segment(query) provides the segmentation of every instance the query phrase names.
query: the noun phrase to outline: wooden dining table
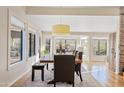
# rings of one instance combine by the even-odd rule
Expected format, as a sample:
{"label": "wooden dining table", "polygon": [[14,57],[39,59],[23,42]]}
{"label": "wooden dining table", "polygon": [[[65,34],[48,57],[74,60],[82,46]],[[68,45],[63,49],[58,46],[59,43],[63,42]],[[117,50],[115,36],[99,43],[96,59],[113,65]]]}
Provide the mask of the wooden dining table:
{"label": "wooden dining table", "polygon": [[47,65],[46,64],[47,71],[49,67],[48,64],[50,63],[54,63],[54,59],[52,58],[42,58],[44,59],[40,59],[40,63],[46,63]]}
{"label": "wooden dining table", "polygon": [[[43,58],[45,59],[40,59],[40,63],[46,63],[47,65],[46,64],[47,71],[49,67],[48,64],[50,63],[54,63],[54,59],[52,58]],[[82,61],[78,59],[75,59],[75,64],[80,63],[82,63]]]}

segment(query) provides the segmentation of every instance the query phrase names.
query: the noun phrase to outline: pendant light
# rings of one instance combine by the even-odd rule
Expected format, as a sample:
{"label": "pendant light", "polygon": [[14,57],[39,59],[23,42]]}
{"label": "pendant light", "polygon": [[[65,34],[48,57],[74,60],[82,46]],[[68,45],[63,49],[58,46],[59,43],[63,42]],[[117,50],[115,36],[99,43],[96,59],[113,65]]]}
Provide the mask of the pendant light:
{"label": "pendant light", "polygon": [[70,33],[70,26],[66,24],[62,24],[62,18],[60,16],[60,24],[53,25],[53,29],[51,30],[53,30],[52,34],[55,35],[69,35]]}

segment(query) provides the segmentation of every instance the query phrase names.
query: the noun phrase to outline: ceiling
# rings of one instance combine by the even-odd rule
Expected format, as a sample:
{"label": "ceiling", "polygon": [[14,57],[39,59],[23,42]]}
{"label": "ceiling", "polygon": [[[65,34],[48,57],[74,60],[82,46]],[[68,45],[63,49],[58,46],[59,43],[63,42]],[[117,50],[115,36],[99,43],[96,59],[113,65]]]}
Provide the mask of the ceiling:
{"label": "ceiling", "polygon": [[76,6],[60,7],[54,6],[52,7],[48,6],[44,7],[38,6],[27,6],[26,9],[26,14],[28,15],[29,21],[37,26],[42,30],[40,31],[47,31],[51,32],[52,30],[52,26],[56,24],[61,24],[59,23],[70,25],[70,28],[71,32],[111,32],[109,33],[118,31],[119,19],[120,11],[119,13],[120,7],[108,6],[90,6],[86,7],[82,6],[82,7]]}
{"label": "ceiling", "polygon": [[116,32],[118,30],[119,20],[119,16],[87,16],[81,15],[83,16],[74,15],[76,16],[72,15],[28,15],[29,21],[34,24],[41,28],[41,31],[50,31],[48,32],[52,31],[52,26],[56,24],[61,24],[59,23],[70,25],[70,28],[71,32],[111,32],[109,33],[114,32]]}
{"label": "ceiling", "polygon": [[26,9],[26,14],[31,15],[84,15],[99,16],[115,16],[119,15],[120,11],[119,12],[120,8],[121,7],[113,6],[70,6],[66,7],[68,6],[62,6],[64,7],[60,6],[61,7],[54,6],[50,7],[50,6],[45,7],[37,6],[27,6]]}

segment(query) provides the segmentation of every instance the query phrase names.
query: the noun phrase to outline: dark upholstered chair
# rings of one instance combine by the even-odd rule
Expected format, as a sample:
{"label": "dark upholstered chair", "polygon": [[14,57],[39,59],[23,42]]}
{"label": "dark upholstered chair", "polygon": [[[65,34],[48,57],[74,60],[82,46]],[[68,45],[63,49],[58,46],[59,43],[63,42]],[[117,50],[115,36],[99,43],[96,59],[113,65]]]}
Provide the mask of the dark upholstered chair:
{"label": "dark upholstered chair", "polygon": [[73,55],[54,55],[54,86],[56,86],[56,82],[71,82],[71,85],[72,83],[74,87],[74,79],[75,65],[75,56]]}
{"label": "dark upholstered chair", "polygon": [[[77,63],[75,66],[75,71],[78,76],[80,76],[81,81],[84,81],[82,80],[81,71],[81,63]],[[82,56],[83,52],[79,52],[78,55],[78,59],[82,60]],[[76,57],[77,53],[77,51],[75,54]]]}

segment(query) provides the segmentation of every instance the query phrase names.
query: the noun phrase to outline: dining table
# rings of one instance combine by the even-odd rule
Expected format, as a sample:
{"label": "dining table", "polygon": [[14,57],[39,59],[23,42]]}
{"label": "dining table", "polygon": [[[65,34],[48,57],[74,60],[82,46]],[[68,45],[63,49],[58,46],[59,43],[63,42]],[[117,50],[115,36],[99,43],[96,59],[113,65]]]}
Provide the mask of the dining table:
{"label": "dining table", "polygon": [[[49,68],[49,63],[54,63],[54,57],[45,57],[40,59],[40,63],[46,63],[46,67],[48,71]],[[82,61],[78,59],[75,59],[75,64],[80,63],[82,63]]]}
{"label": "dining table", "polygon": [[50,63],[54,63],[54,58],[52,57],[45,57],[40,59],[40,63],[46,63],[47,65],[46,64],[47,71],[49,67],[48,64]]}
{"label": "dining table", "polygon": [[[45,57],[40,59],[40,63],[45,63],[46,65],[47,71],[49,67],[49,63],[54,63],[54,57]],[[81,63],[83,62],[78,59],[75,59],[75,64],[80,63]],[[50,80],[47,84],[54,84],[54,80]],[[54,70],[54,69],[55,68],[51,69]]]}

